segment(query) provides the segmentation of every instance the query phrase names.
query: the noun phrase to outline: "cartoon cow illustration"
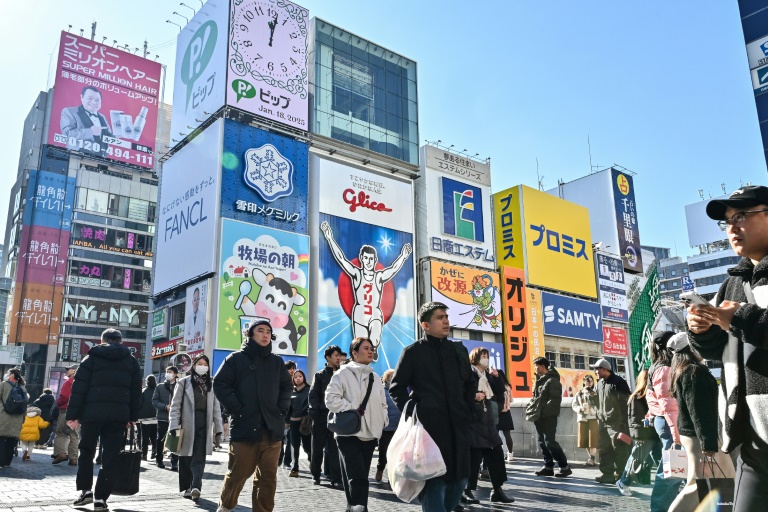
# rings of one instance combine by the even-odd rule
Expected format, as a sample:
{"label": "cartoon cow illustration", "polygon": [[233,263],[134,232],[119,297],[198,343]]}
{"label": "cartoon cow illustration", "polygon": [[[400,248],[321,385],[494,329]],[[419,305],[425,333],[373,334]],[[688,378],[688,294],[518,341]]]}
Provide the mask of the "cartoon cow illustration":
{"label": "cartoon cow illustration", "polygon": [[243,315],[254,318],[263,318],[269,321],[273,329],[273,348],[276,354],[295,354],[299,339],[306,334],[306,329],[303,325],[297,328],[291,316],[293,305],[300,306],[307,300],[300,293],[285,280],[272,274],[267,274],[258,268],[253,268],[251,274],[252,279],[260,286],[259,293],[254,303],[248,296],[251,290],[251,285],[249,281],[243,281],[240,286],[240,295],[234,308],[242,310]]}

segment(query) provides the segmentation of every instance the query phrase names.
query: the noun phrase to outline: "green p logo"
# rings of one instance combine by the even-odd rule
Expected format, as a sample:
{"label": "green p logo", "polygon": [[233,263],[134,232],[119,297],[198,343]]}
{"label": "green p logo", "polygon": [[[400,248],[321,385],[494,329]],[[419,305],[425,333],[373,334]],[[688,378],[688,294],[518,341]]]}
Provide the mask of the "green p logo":
{"label": "green p logo", "polygon": [[195,33],[188,45],[182,61],[180,73],[180,79],[187,87],[186,92],[185,113],[189,105],[195,82],[204,72],[214,53],[216,46],[218,31],[216,23],[209,20],[201,26]]}
{"label": "green p logo", "polygon": [[232,82],[232,88],[235,92],[237,96],[237,103],[242,98],[250,99],[256,97],[256,88],[251,84],[245,80],[237,79]]}

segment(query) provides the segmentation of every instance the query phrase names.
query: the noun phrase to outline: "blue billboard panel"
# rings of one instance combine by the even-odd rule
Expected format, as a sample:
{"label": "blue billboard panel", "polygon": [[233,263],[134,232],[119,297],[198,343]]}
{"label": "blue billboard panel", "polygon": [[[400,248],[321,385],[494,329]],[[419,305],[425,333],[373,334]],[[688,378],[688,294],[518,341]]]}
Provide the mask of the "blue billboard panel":
{"label": "blue billboard panel", "polygon": [[225,122],[222,163],[221,214],[220,216],[301,234],[307,234],[307,222],[308,144],[280,135],[228,120]]}
{"label": "blue billboard panel", "polygon": [[476,348],[485,348],[489,353],[489,368],[500,370],[506,373],[506,365],[503,348],[504,346],[502,343],[488,342],[473,340],[454,338],[448,338],[453,341],[462,343],[467,350],[471,353]]}
{"label": "blue billboard panel", "polygon": [[33,225],[70,231],[75,194],[76,178],[65,175],[45,171],[31,170],[29,178],[26,199],[26,207],[24,211],[23,222],[25,226]]}
{"label": "blue billboard panel", "polygon": [[542,301],[544,316],[544,331],[546,335],[586,340],[602,343],[603,339],[601,311],[600,304],[546,292],[542,292]]}

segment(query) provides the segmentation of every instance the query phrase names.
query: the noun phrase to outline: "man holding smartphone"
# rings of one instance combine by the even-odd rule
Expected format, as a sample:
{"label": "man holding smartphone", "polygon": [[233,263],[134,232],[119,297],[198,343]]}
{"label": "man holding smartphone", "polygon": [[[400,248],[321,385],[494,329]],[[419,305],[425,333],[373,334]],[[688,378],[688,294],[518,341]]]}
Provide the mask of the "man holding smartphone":
{"label": "man holding smartphone", "polygon": [[728,271],[729,275],[718,291],[712,305],[691,305],[688,310],[687,324],[691,344],[705,359],[723,361],[722,388],[719,407],[723,441],[722,450],[728,453],[740,446],[741,450],[737,461],[733,511],[738,512],[761,510],[768,498],[768,308],[768,196],[768,186],[746,186],[732,193],[728,199],[709,201],[706,214],[725,229],[732,248],[742,259],[736,266]]}

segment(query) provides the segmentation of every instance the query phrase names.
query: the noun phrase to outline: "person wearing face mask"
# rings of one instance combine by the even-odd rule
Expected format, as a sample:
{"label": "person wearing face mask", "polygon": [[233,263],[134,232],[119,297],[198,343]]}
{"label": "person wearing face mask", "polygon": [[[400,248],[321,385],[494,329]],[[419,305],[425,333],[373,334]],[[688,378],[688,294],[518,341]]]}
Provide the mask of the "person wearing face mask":
{"label": "person wearing face mask", "polygon": [[[152,403],[157,411],[157,433],[156,462],[158,468],[166,468],[163,461],[164,443],[165,437],[168,431],[169,421],[169,413],[178,375],[178,368],[174,366],[168,366],[166,370],[164,382],[156,386],[152,399]],[[171,454],[171,471],[178,471],[178,456],[175,454]]]}
{"label": "person wearing face mask", "polygon": [[24,394],[28,397],[25,386],[25,382],[19,370],[14,368],[8,371],[4,376],[3,381],[0,385],[0,468],[4,468],[11,465],[14,452],[25,417],[24,412],[26,408],[22,409],[19,414],[9,414],[5,409],[4,405],[16,387],[20,386]]}
{"label": "person wearing face mask", "polygon": [[258,512],[273,511],[276,488],[278,460],[283,436],[285,420],[290,404],[293,385],[281,357],[272,353],[273,331],[271,324],[265,319],[253,319],[247,329],[247,338],[243,343],[240,350],[232,353],[225,358],[214,379],[213,390],[218,399],[230,414],[230,442],[228,470],[224,478],[217,512],[229,512],[237,506],[239,495],[246,481],[253,476],[252,509]]}
{"label": "person wearing face mask", "polygon": [[170,435],[175,436],[180,428],[184,432],[178,449],[179,463],[179,490],[183,492],[184,497],[197,501],[201,493],[203,473],[205,469],[206,455],[212,455],[214,437],[221,434],[223,430],[220,405],[212,390],[209,358],[202,354],[195,357],[187,377],[180,379],[175,388],[169,414],[169,427]]}
{"label": "person wearing face mask", "polygon": [[49,422],[45,421],[41,416],[41,409],[34,406],[28,406],[25,419],[19,436],[23,449],[22,461],[29,461],[33,450],[40,438],[41,430],[45,429],[49,426]]}
{"label": "person wearing face mask", "polygon": [[477,388],[473,418],[470,427],[470,471],[467,487],[464,492],[463,502],[471,504],[479,503],[472,493],[476,488],[481,462],[485,459],[488,468],[493,489],[491,497],[491,502],[510,503],[515,500],[505,495],[502,486],[507,478],[501,439],[496,426],[498,422],[499,411],[497,397],[503,395],[505,391],[504,385],[502,380],[492,376],[489,370],[489,353],[487,349],[478,347],[472,350],[469,357],[472,368],[472,374],[477,384]]}

